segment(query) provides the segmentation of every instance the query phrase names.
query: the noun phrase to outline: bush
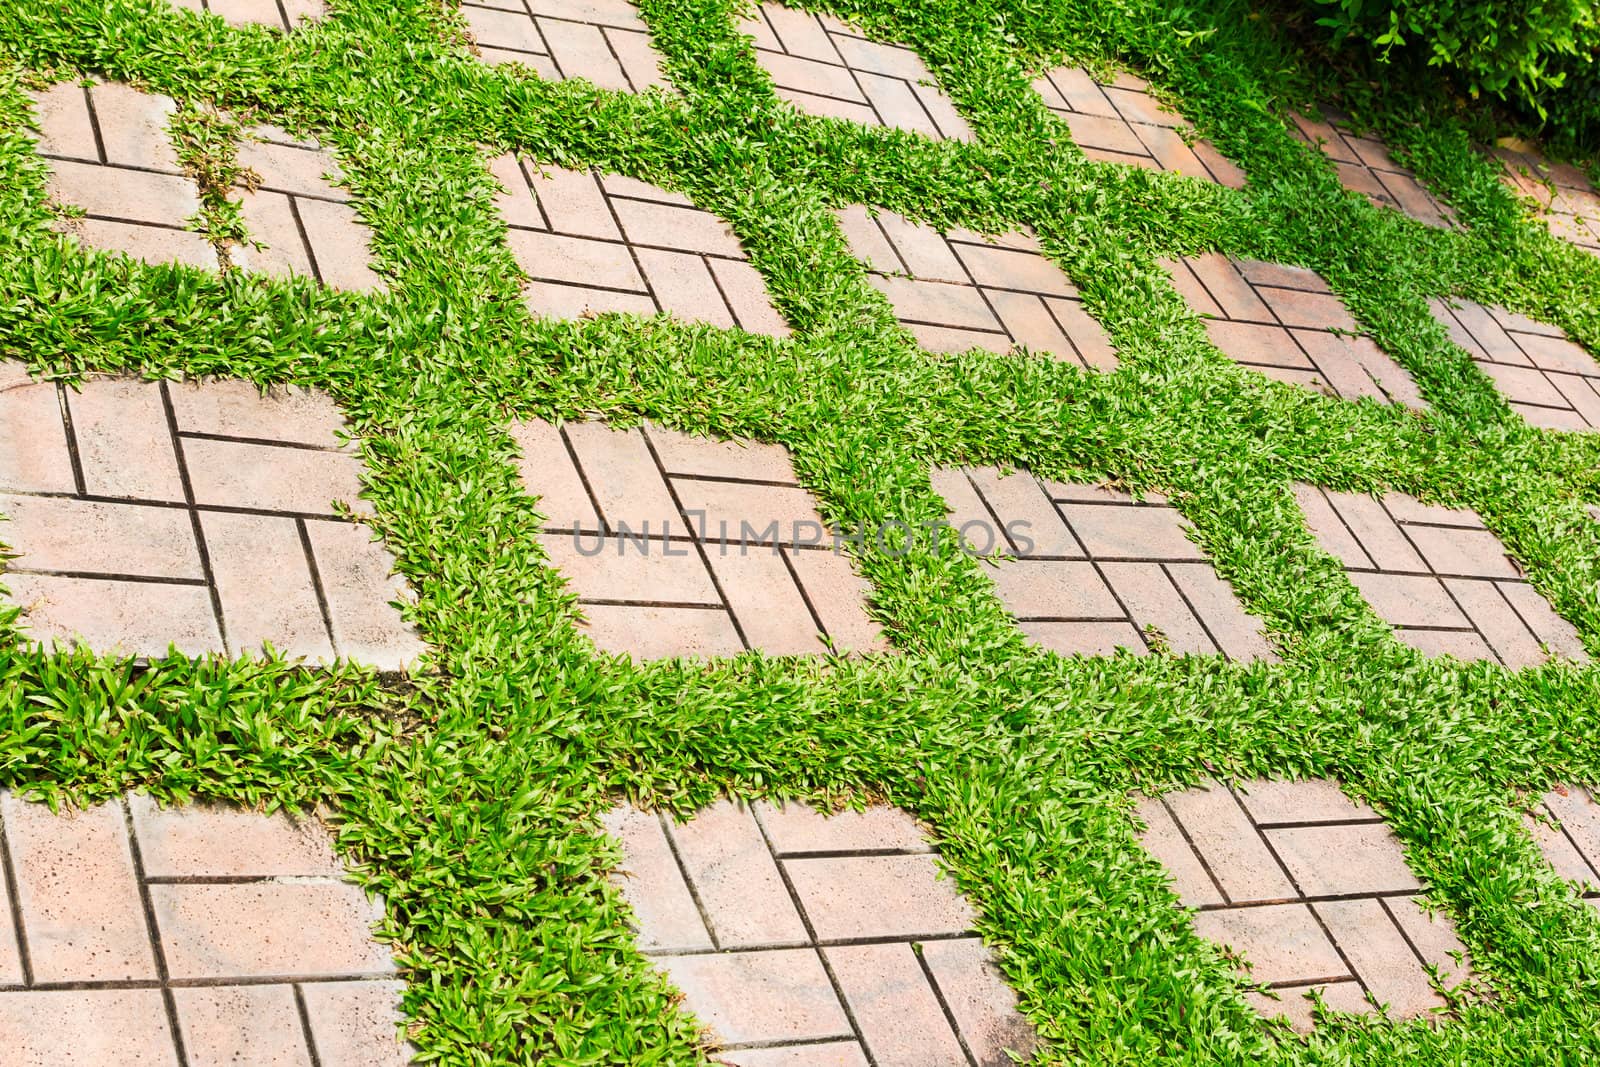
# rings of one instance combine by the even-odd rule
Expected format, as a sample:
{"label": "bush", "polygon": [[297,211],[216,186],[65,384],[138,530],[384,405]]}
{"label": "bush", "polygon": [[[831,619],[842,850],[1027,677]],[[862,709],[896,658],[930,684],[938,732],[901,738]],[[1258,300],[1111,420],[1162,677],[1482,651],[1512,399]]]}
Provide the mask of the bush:
{"label": "bush", "polygon": [[1453,71],[1473,96],[1488,94],[1544,118],[1552,117],[1577,139],[1593,139],[1600,114],[1600,17],[1595,0],[1316,0],[1320,24],[1332,28],[1340,41],[1357,38],[1372,42],[1385,60],[1407,56]]}

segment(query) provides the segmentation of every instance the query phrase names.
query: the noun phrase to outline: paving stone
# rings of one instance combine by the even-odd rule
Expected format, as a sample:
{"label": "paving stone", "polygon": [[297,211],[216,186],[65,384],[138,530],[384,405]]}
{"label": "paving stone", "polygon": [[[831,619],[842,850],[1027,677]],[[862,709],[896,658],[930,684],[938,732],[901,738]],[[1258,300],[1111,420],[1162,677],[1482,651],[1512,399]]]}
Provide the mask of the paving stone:
{"label": "paving stone", "polygon": [[1504,169],[1502,179],[1518,193],[1535,201],[1552,233],[1593,255],[1600,256],[1600,197],[1582,170],[1569,165],[1548,163],[1530,146],[1514,142],[1500,145],[1493,153]]}
{"label": "paving stone", "polygon": [[1267,376],[1345,399],[1365,397],[1424,410],[1427,406],[1414,380],[1367,336],[1351,337],[1340,331],[1355,331],[1359,326],[1320,276],[1309,270],[1206,254],[1198,257],[1160,260],[1189,305],[1202,316],[1212,341],[1226,356]]}
{"label": "paving stone", "polygon": [[247,130],[238,150],[238,164],[248,177],[239,182],[241,213],[248,235],[246,243],[230,249],[231,260],[240,268],[274,277],[308,276],[337,289],[369,293],[386,288],[382,277],[373,271],[368,232],[343,187],[335,183],[342,175],[332,153],[318,143],[295,139],[275,127],[257,126]]}
{"label": "paving stone", "polygon": [[[1285,1015],[1296,1029],[1309,1030],[1313,1024],[1313,1008],[1304,995],[1315,987],[1334,1011],[1369,1012],[1368,993],[1399,1017],[1417,1016],[1443,1004],[1432,988],[1425,967],[1436,966],[1447,983],[1465,979],[1471,966],[1454,958],[1464,951],[1447,916],[1429,913],[1417,902],[1422,886],[1406,864],[1402,845],[1369,807],[1349,800],[1334,781],[1255,781],[1230,787],[1215,782],[1139,802],[1144,847],[1171,872],[1184,905],[1200,908],[1193,918],[1196,933],[1233,951],[1252,982],[1272,986],[1276,997],[1249,992],[1247,999],[1265,1016]],[[1212,873],[1229,892],[1222,900],[1210,887]]]}
{"label": "paving stone", "polygon": [[918,55],[904,46],[868,40],[861,32],[830,14],[803,12],[766,0],[740,23],[740,30],[754,39],[757,61],[772,77],[776,94],[802,111],[823,117],[839,118],[874,127],[893,127],[936,139],[975,140],[974,134]]}
{"label": "paving stone", "polygon": [[307,982],[300,987],[312,1036],[323,1065],[339,1064],[351,1067],[404,1067],[412,1062],[415,1051],[400,1035],[402,984],[396,981]]}
{"label": "paving stone", "polygon": [[[685,1007],[711,1028],[724,1062],[770,1067],[794,1064],[877,1064],[1007,1063],[1007,1049],[1026,1056],[1037,1040],[979,938],[967,936],[974,914],[948,881],[936,880],[935,856],[909,814],[885,807],[828,816],[804,804],[758,804],[759,821],[750,810],[723,800],[671,832],[689,882],[684,883],[654,817],[624,804],[611,810],[604,825],[623,842],[623,886],[639,921],[638,942],[685,995]],[[796,946],[734,950],[714,915],[731,907],[745,926],[779,915],[799,919],[787,897],[791,888],[807,915]],[[699,935],[688,896],[691,887],[717,935],[717,949],[661,955],[661,946],[694,941]],[[861,1047],[821,959],[825,958],[867,1047]]]}
{"label": "paving stone", "polygon": [[532,419],[512,426],[511,435],[523,450],[519,467],[524,484],[550,521],[540,543],[577,594],[587,634],[598,648],[643,659],[734,654],[749,647],[774,655],[821,653],[831,644],[840,652],[882,650],[885,640],[864,609],[868,589],[844,555],[834,552],[812,498],[796,481],[787,453],[777,446],[740,447],[732,443],[692,437],[653,426],[617,431],[599,423],[550,424]]}
{"label": "paving stone", "polygon": [[36,639],[53,645],[86,644],[95,651],[162,657],[171,645],[186,655],[254,650],[267,642],[294,657],[356,659],[385,670],[401,670],[425,650],[392,603],[411,599],[392,557],[366,526],[337,517],[334,501],[360,505],[360,458],[351,445],[339,439],[344,420],[327,396],[303,390],[261,390],[242,382],[155,383],[122,378],[91,379],[76,391],[32,383],[12,364],[2,364],[14,385],[0,385],[0,413],[16,412],[18,419],[0,419],[0,457],[0,509],[10,520],[7,537],[18,554],[5,578],[13,601],[25,607],[24,624]]}
{"label": "paving stone", "polygon": [[34,980],[44,982],[79,982],[154,979],[157,975],[121,806],[113,802],[56,816],[43,805],[27,803],[8,793],[0,794],[0,810],[17,886],[17,901]]}
{"label": "paving stone", "polygon": [[1157,100],[1146,81],[1124,74],[1110,84],[1097,83],[1085,69],[1063,66],[1044,72],[1032,84],[1048,109],[1066,122],[1073,138],[1092,160],[1125,163],[1154,170],[1164,170],[1242,190],[1247,175],[1209,143],[1195,138],[1192,125]]}
{"label": "paving stone", "polygon": [[910,943],[834,947],[823,950],[874,1061],[885,1067],[964,1067],[968,1063],[956,1033],[952,1030]]}
{"label": "paving stone", "polygon": [[1351,191],[1365,196],[1376,205],[1397,210],[1427,225],[1437,228],[1456,228],[1457,222],[1454,210],[1434,197],[1412,172],[1394,162],[1384,145],[1376,139],[1355,134],[1347,117],[1324,108],[1328,121],[1319,121],[1297,113],[1291,115],[1290,133],[1320,151],[1332,162],[1341,184]]}
{"label": "paving stone", "polygon": [[386,949],[371,940],[371,928],[383,910],[355,885],[332,882],[266,882],[202,884],[156,884],[148,887],[167,963],[173,978],[357,976],[391,971],[394,967]]}
{"label": "paving stone", "polygon": [[[341,877],[326,827],[311,815],[267,815],[209,804],[161,808],[140,793],[83,811],[59,812],[0,793],[4,849],[18,886],[18,921],[0,935],[0,982],[13,989],[0,994],[0,1035],[10,1064],[180,1064],[179,1038],[188,1067],[309,1067],[312,1063],[401,1067],[412,1055],[397,1031],[400,983],[386,978],[395,969],[387,950],[369,938],[382,907]],[[31,967],[24,968],[10,939],[12,928],[23,930]],[[168,996],[179,1033],[169,1030]],[[40,988],[56,981],[73,983],[70,989]],[[155,921],[146,924],[147,899]]]}
{"label": "paving stone", "polygon": [[[1108,654],[1118,646],[1143,654],[1151,645],[1143,629],[1154,626],[1175,653],[1222,654],[1241,660],[1274,658],[1257,619],[1249,616],[1185,532],[1183,517],[1171,506],[1095,495],[1091,486],[1039,482],[1024,471],[1003,478],[996,469],[935,469],[931,480],[946,502],[949,521],[973,552],[989,546],[1012,557],[984,561],[1001,601],[1035,642],[1063,654]],[[1081,558],[1087,550],[1089,560],[1059,559],[1064,554]]]}
{"label": "paving stone", "polygon": [[168,1026],[160,989],[91,989],[11,991],[0,993],[0,1047],[6,1048],[9,1061],[23,1067],[102,1067],[110,1063],[155,1067],[181,1067]]}
{"label": "paving stone", "polygon": [[718,947],[727,948],[804,944],[808,936],[760,827],[748,807],[722,799],[687,823],[669,827],[669,834]]}
{"label": "paving stone", "polygon": [[467,0],[460,9],[486,63],[521,63],[548,80],[583,78],[603,89],[632,92],[669,86],[661,69],[661,58],[636,7],[625,0]]}
{"label": "paving stone", "polygon": [[646,183],[540,165],[503,155],[490,164],[502,188],[498,203],[508,227],[508,246],[532,281],[524,296],[527,305],[538,314],[564,319],[612,311],[670,314],[682,319],[780,337],[790,333],[730,228],[717,216],[688,204],[682,197]]}
{"label": "paving stone", "polygon": [[807,948],[660,957],[656,960],[685,997],[684,1006],[729,1045],[852,1037],[850,1024],[815,950]]}
{"label": "paving stone", "polygon": [[1544,795],[1537,810],[1543,821],[1527,820],[1536,842],[1559,876],[1566,880],[1578,883],[1583,896],[1591,900],[1600,899],[1600,809],[1591,790],[1558,785]]}
{"label": "paving stone", "polygon": [[96,82],[87,87],[66,82],[31,94],[39,129],[38,147],[49,171],[48,187],[51,199],[59,206],[81,209],[83,216],[61,220],[57,228],[89,246],[154,262],[173,262],[213,269],[219,265],[209,241],[187,227],[201,206],[197,188],[182,172],[167,127],[177,105],[170,97],[145,93],[118,83]]}
{"label": "paving stone", "polygon": [[1351,581],[1379,616],[1396,628],[1396,638],[1430,655],[1450,654],[1463,659],[1493,659],[1513,669],[1542,662],[1551,654],[1586,663],[1588,657],[1577,629],[1557,614],[1523,576],[1496,537],[1470,509],[1447,509],[1426,505],[1406,494],[1391,492],[1378,499],[1365,495],[1324,490],[1301,483],[1294,489],[1312,532],[1322,546],[1341,560]]}
{"label": "paving stone", "polygon": [[269,815],[220,804],[163,807],[142,792],[127,798],[146,876],[265,877],[334,877],[343,871],[332,849],[328,830],[313,819],[291,816],[285,810]]}
{"label": "paving stone", "polygon": [[785,859],[784,868],[819,940],[831,941],[867,938],[909,938],[961,933],[970,929],[975,918],[950,879],[939,877],[937,863],[931,854]]}
{"label": "paving stone", "polygon": [[237,1064],[249,1064],[255,1067],[308,1067],[312,1064],[291,985],[255,985],[251,986],[175,988],[173,994],[189,1067],[230,1067]]}
{"label": "paving stone", "polygon": [[944,233],[893,212],[856,205],[835,211],[852,251],[869,265],[869,281],[887,296],[897,318],[929,351],[958,352],[976,347],[1005,354],[1020,345],[1054,359],[1075,362],[1089,369],[1113,370],[1118,362],[1104,330],[1083,310],[1078,292],[1061,270],[1041,254],[1036,242],[1020,232],[988,237],[964,231]]}
{"label": "paving stone", "polygon": [[174,6],[198,12],[209,12],[236,26],[264,26],[289,32],[298,27],[302,20],[323,18],[326,14],[325,0],[169,0]]}
{"label": "paving stone", "polygon": [[1522,319],[1503,309],[1454,298],[1450,300],[1435,298],[1429,302],[1433,313],[1455,341],[1494,382],[1514,411],[1539,428],[1593,430],[1600,428],[1600,365],[1581,347],[1556,330],[1557,337],[1545,332],[1554,328]]}

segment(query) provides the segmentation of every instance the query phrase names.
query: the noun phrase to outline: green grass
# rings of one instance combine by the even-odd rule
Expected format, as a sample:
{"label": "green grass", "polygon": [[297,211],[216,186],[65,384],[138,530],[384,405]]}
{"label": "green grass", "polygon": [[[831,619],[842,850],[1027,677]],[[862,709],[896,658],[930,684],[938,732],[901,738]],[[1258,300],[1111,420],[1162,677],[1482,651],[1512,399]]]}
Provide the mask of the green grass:
{"label": "green grass", "polygon": [[[1240,0],[1180,6],[1146,0],[838,0],[829,8],[919,50],[979,132],[978,145],[942,144],[800,116],[775,99],[725,0],[641,0],[677,94],[618,95],[481,66],[466,52],[457,15],[434,0],[334,0],[334,17],[293,36],[233,29],[147,0],[15,0],[0,6],[0,353],[47,373],[213,374],[314,385],[336,396],[361,435],[376,523],[420,597],[412,617],[435,652],[408,685],[280,663],[170,660],[145,667],[36,650],[0,615],[0,765],[8,782],[81,799],[143,785],[165,795],[337,805],[342,850],[386,899],[419,1049],[438,1064],[702,1063],[695,1028],[631,944],[624,908],[604,880],[617,855],[595,818],[620,793],[686,813],[719,793],[891,800],[929,821],[1055,1063],[1554,1064],[1600,1059],[1600,913],[1576,905],[1517,824],[1518,795],[1555,781],[1600,782],[1600,669],[1556,665],[1519,672],[1421,657],[1396,642],[1306,530],[1289,490],[1295,479],[1474,507],[1600,655],[1600,528],[1583,509],[1600,498],[1600,438],[1537,432],[1522,424],[1427,314],[1427,296],[1455,293],[1536,315],[1600,352],[1600,262],[1547,236],[1500,185],[1438,90],[1375,93],[1301,57]],[[939,518],[929,463],[1023,463],[1049,476],[1107,477],[1172,495],[1225,579],[1270,628],[1284,662],[1243,667],[1207,658],[1062,659],[1025,646],[974,563],[949,547],[857,554],[896,654],[833,662],[746,657],[708,664],[634,663],[595,655],[573,627],[572,599],[537,550],[538,503],[520,493],[505,424],[522,416],[601,417],[783,442],[828,518],[846,525]],[[1256,1019],[1221,953],[1195,937],[1155,864],[1136,847],[1127,794],[1211,775],[1336,775],[1384,812],[1472,953],[1481,984],[1438,1024],[1342,1021],[1305,1040]],[[294,283],[147,266],[78,249],[55,238],[25,123],[24,85],[92,73],[141,84],[183,100],[190,164],[222,177],[231,163],[200,103],[245,110],[336,145],[393,291],[363,299]],[[509,146],[541,162],[615,170],[685,192],[732,223],[796,333],[782,342],[664,320],[539,321],[523,309],[484,158]],[[847,250],[829,209],[857,201],[980,230],[1030,224],[1115,340],[1123,367],[1101,376],[1033,357],[932,357],[913,346]],[[1218,353],[1154,260],[1209,249],[1315,267],[1426,392],[1428,415],[1271,385]],[[1060,56],[1141,70],[1251,176],[1246,193],[1087,161],[1027,87],[1031,71]],[[1282,110],[1338,93],[1455,207],[1469,227],[1439,234],[1352,196],[1286,130]]]}

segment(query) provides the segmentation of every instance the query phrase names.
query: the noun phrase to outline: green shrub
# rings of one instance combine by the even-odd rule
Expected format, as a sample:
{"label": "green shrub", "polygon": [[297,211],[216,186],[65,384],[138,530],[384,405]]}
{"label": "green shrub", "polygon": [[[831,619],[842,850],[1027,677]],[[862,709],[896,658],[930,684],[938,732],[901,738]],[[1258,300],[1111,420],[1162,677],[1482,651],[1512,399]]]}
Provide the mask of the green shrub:
{"label": "green shrub", "polygon": [[[1371,41],[1385,60],[1405,56],[1451,70],[1474,96],[1487,94],[1558,122],[1588,124],[1590,138],[1600,113],[1600,10],[1592,0],[1316,0],[1320,24],[1332,28],[1340,41],[1355,38]],[[1568,128],[1575,137],[1585,136],[1583,128]]]}

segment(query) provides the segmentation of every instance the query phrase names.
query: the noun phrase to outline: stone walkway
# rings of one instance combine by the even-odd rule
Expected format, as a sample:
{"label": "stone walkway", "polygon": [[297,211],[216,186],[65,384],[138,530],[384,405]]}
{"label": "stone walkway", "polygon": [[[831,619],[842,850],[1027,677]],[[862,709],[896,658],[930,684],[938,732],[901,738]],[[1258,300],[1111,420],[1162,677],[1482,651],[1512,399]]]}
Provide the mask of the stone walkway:
{"label": "stone walkway", "polygon": [[1041,481],[1026,473],[984,469],[935,469],[932,483],[947,505],[950,521],[970,553],[990,558],[983,563],[1002,601],[1032,641],[1059,654],[1106,655],[1121,647],[1139,653],[1159,645],[1177,653],[1224,654],[1236,660],[1275,659],[1258,620],[1248,615],[1189,536],[1182,516],[1157,495],[1136,502],[1127,494],[1101,486]]}
{"label": "stone walkway", "polygon": [[1551,429],[1588,431],[1600,428],[1600,366],[1582,347],[1567,339],[1562,330],[1508,310],[1459,299],[1447,301],[1437,298],[1429,302],[1435,318],[1445,327],[1454,342],[1467,351],[1476,365],[1488,375],[1513,409],[1532,425]]}
{"label": "stone walkway", "polygon": [[1333,1011],[1366,1013],[1383,1004],[1394,1017],[1408,1017],[1441,1008],[1445,1001],[1433,990],[1430,968],[1453,986],[1468,977],[1462,947],[1448,918],[1430,913],[1417,897],[1423,888],[1407,866],[1401,845],[1370,807],[1350,801],[1332,781],[1250,781],[1233,788],[1216,783],[1139,803],[1145,849],[1168,869],[1181,902],[1194,910],[1195,932],[1232,951],[1250,982],[1270,989],[1245,995],[1265,1015],[1284,1015],[1298,1030],[1312,1028],[1313,992]]}
{"label": "stone walkway", "polygon": [[1299,114],[1293,115],[1292,133],[1307,144],[1316,147],[1331,161],[1340,182],[1346,189],[1365,196],[1376,205],[1397,210],[1429,226],[1447,228],[1457,225],[1454,211],[1434,197],[1410,171],[1396,164],[1382,141],[1357,135],[1350,129],[1348,117],[1330,112],[1327,121],[1318,121]]}
{"label": "stone walkway", "polygon": [[207,12],[222,18],[231,25],[238,26],[258,25],[287,31],[294,30],[304,19],[320,19],[326,15],[325,0],[168,0],[176,7],[198,12]]}
{"label": "stone walkway", "polygon": [[1474,511],[1423,504],[1407,494],[1391,492],[1378,499],[1363,494],[1343,493],[1300,484],[1294,492],[1319,543],[1345,565],[1348,576],[1378,615],[1395,627],[1398,639],[1430,655],[1451,655],[1464,660],[1494,659],[1513,669],[1543,662],[1550,653],[1581,663],[1589,660],[1576,628],[1556,614],[1547,601],[1524,579],[1519,568]]}
{"label": "stone walkway", "polygon": [[625,0],[468,0],[460,9],[485,61],[494,64],[516,63],[528,67],[547,80],[583,78],[604,89],[631,92],[669,86],[660,68],[660,57],[636,8]]}
{"label": "stone walkway", "polygon": [[7,518],[0,535],[17,553],[2,581],[25,611],[23,624],[34,637],[52,645],[84,643],[96,651],[158,658],[170,646],[187,655],[252,652],[268,644],[286,655],[323,661],[346,657],[389,671],[407,667],[423,648],[391,603],[409,596],[389,554],[366,526],[338,515],[334,502],[360,507],[361,464],[353,444],[339,440],[344,418],[327,396],[280,388],[266,395],[244,382],[163,383],[101,378],[77,388],[31,380],[18,363],[0,363],[0,510]]}
{"label": "stone walkway", "polygon": [[1213,252],[1194,258],[1160,261],[1189,305],[1203,317],[1212,342],[1230,358],[1269,377],[1347,399],[1367,397],[1425,410],[1426,405],[1410,375],[1365,335],[1355,335],[1360,327],[1322,277],[1310,269],[1253,261],[1235,261]]}
{"label": "stone walkway", "polygon": [[685,997],[685,1005],[711,1032],[721,1062],[740,1067],[867,1067],[987,1067],[1011,1062],[1007,1050],[1025,1057],[1036,1044],[1031,1028],[1016,1012],[1015,997],[971,928],[974,914],[949,881],[940,876],[936,855],[912,817],[886,806],[826,816],[804,805],[747,807],[723,800],[682,825],[624,804],[609,812],[605,825],[623,844],[624,860],[614,879],[635,914],[639,945]]}
{"label": "stone walkway", "polygon": [[0,864],[5,870],[0,892],[11,921],[0,930],[0,1043],[7,1063],[25,1067],[106,1067],[111,1064],[215,1067],[402,1067],[410,1057],[398,1033],[400,984],[389,952],[371,938],[383,908],[345,878],[327,832],[318,821],[211,807],[162,809],[143,795],[61,815],[6,794],[0,796]]}
{"label": "stone walkway", "polygon": [[1568,164],[1550,164],[1526,146],[1498,147],[1493,154],[1502,162],[1505,182],[1516,192],[1533,200],[1552,234],[1596,256],[1600,256],[1600,194],[1581,170]]}

